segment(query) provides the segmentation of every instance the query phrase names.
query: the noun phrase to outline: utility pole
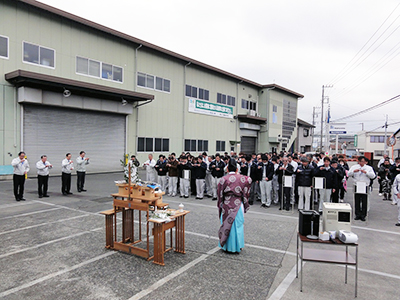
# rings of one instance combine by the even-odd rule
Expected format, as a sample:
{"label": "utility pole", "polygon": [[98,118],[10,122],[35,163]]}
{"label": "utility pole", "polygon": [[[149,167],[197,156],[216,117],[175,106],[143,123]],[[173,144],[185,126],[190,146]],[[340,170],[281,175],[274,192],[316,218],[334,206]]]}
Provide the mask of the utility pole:
{"label": "utility pole", "polygon": [[312,125],[314,126],[311,130],[313,131],[311,131],[312,137],[312,143],[311,147],[313,148],[314,143],[315,139],[314,127],[315,127],[315,115],[316,117],[315,111],[316,107],[313,107],[313,114]]}
{"label": "utility pole", "polygon": [[388,115],[386,115],[386,119],[384,127],[385,127],[385,132],[384,147],[384,154],[387,154],[387,131],[388,123],[387,125],[388,119]]}
{"label": "utility pole", "polygon": [[323,85],[322,87],[322,91],[321,108],[321,130],[320,147],[320,151],[323,152],[323,133],[324,119],[323,114],[324,116],[324,100],[325,102],[324,90],[325,88],[329,88],[334,87],[331,85]]}

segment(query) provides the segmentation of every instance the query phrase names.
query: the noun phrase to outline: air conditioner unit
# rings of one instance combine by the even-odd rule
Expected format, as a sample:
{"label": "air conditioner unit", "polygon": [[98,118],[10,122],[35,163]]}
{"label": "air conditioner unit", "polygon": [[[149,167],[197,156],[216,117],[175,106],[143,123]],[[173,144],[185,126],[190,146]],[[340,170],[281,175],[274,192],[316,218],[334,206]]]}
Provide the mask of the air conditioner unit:
{"label": "air conditioner unit", "polygon": [[250,116],[256,116],[256,112],[252,110],[250,110],[249,113]]}
{"label": "air conditioner unit", "polygon": [[260,113],[256,113],[257,118],[258,117],[261,117],[261,114]]}

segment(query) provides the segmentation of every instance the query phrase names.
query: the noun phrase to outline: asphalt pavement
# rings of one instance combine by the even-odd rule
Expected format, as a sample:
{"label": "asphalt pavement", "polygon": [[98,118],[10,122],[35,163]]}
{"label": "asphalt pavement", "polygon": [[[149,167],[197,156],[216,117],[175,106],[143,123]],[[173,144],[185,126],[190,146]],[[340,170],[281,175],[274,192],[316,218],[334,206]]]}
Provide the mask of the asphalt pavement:
{"label": "asphalt pavement", "polygon": [[[38,198],[36,178],[28,179],[25,186],[25,201],[18,202],[14,200],[11,181],[0,181],[0,299],[197,299],[354,299],[355,277],[354,267],[349,267],[347,284],[344,283],[345,268],[341,265],[306,262],[303,267],[303,292],[300,292],[300,279],[296,277],[296,243],[298,219],[298,211],[282,212],[274,205],[267,209],[260,207],[261,202],[256,202],[245,216],[245,249],[239,254],[228,254],[219,249],[217,234],[219,223],[216,201],[207,198],[200,200],[164,196],[163,201],[176,209],[181,202],[190,213],[186,217],[186,255],[170,251],[165,254],[165,266],[160,266],[140,257],[111,250],[105,248],[105,217],[98,212],[113,208],[110,194],[118,191],[113,181],[124,178],[122,173],[86,175],[86,192],[78,193],[75,186],[76,176],[72,177],[74,195],[64,196],[60,193],[61,177],[51,176],[49,182],[49,198]],[[371,207],[367,222],[354,221],[352,229],[359,237],[358,299],[400,299],[397,287],[400,282],[400,259],[397,253],[400,248],[400,227],[393,226],[397,221],[397,207],[379,197],[376,186],[370,198]],[[350,190],[346,200],[352,202]],[[350,254],[354,256],[354,249],[350,249]]]}

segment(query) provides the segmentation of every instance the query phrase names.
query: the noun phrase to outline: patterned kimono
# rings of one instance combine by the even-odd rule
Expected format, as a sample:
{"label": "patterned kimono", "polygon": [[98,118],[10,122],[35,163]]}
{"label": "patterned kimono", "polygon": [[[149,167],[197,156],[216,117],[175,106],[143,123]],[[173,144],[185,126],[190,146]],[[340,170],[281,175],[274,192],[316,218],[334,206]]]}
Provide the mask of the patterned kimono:
{"label": "patterned kimono", "polygon": [[244,213],[248,211],[249,207],[248,200],[252,179],[249,177],[232,172],[220,179],[217,191],[218,199],[217,206],[219,210],[219,214],[221,221],[221,226],[219,230],[219,243],[221,248],[226,251],[233,252],[239,252],[244,246],[244,233],[243,229],[244,217]]}

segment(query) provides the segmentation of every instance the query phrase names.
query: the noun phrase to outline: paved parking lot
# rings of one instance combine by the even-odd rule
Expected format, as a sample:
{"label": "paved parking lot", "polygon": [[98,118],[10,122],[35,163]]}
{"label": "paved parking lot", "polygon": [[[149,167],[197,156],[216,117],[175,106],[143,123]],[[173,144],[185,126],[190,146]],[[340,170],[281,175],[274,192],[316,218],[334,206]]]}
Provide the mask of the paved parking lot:
{"label": "paved parking lot", "polygon": [[[181,201],[190,212],[186,218],[186,254],[168,252],[165,256],[166,267],[159,266],[138,257],[105,249],[104,216],[98,212],[112,208],[111,194],[117,190],[113,181],[121,179],[123,174],[99,174],[87,176],[87,193],[75,193],[70,196],[62,196],[60,189],[61,177],[50,177],[50,198],[38,199],[36,191],[36,179],[29,179],[26,183],[25,202],[16,202],[12,194],[12,181],[0,181],[0,299],[211,299],[350,299],[354,297],[354,269],[350,267],[348,285],[344,285],[344,267],[335,265],[304,263],[303,293],[299,291],[299,279],[295,278],[297,214],[282,214],[276,206],[264,210],[257,202],[245,216],[245,249],[238,255],[225,253],[218,249],[217,233],[219,222],[215,201],[164,197],[164,201],[176,209]],[[378,197],[376,190],[372,194],[370,215],[367,222],[355,221],[352,228],[359,236],[359,276],[358,299],[400,299],[396,288],[400,282],[400,259],[398,255],[400,228],[395,226],[398,208]]]}

